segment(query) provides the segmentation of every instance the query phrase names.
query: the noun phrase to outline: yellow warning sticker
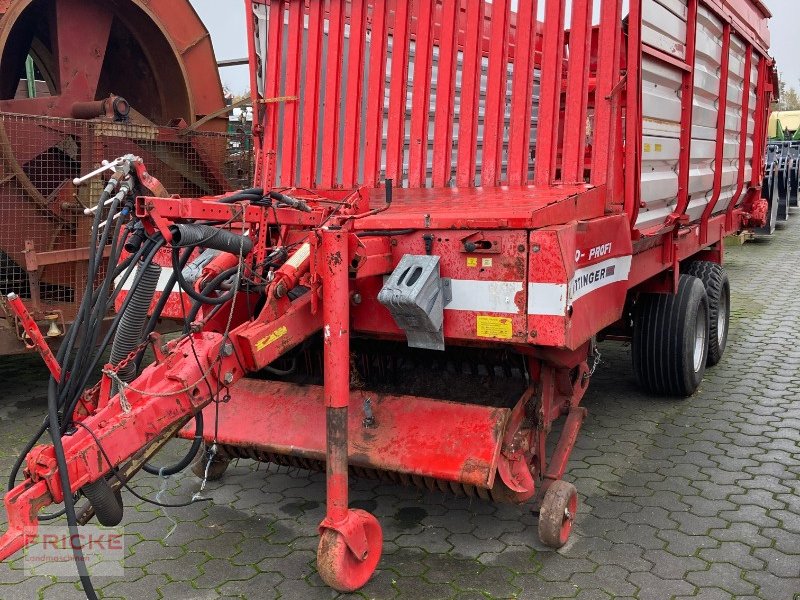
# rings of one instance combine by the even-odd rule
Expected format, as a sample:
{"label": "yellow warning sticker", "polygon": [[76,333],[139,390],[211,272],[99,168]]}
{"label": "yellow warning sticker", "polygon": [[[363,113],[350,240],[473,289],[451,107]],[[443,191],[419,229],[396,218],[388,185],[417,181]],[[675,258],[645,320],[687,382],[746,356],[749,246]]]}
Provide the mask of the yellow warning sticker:
{"label": "yellow warning sticker", "polygon": [[482,263],[482,267],[492,267],[493,262],[493,258],[482,258],[481,265]]}
{"label": "yellow warning sticker", "polygon": [[662,144],[657,143],[656,145],[655,143],[655,151],[657,152],[661,152],[663,147]]}
{"label": "yellow warning sticker", "polygon": [[288,330],[286,326],[281,326],[273,332],[267,336],[257,341],[255,346],[257,352],[262,350],[282,337],[288,333]]}
{"label": "yellow warning sticker", "polygon": [[477,317],[477,330],[476,332],[478,337],[502,339],[512,339],[512,324],[510,318],[479,315]]}
{"label": "yellow warning sticker", "polygon": [[651,150],[651,144],[647,143],[643,144],[643,151],[646,152],[650,152]]}
{"label": "yellow warning sticker", "polygon": [[467,266],[470,267],[477,267],[478,261],[477,257],[467,257],[466,262]]}

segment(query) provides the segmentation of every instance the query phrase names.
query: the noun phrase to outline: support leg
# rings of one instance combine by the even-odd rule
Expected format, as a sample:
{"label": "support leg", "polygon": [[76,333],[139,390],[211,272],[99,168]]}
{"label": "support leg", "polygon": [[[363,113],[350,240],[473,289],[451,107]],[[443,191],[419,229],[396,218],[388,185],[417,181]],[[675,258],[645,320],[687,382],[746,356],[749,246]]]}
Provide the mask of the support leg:
{"label": "support leg", "polygon": [[318,550],[318,570],[323,580],[334,589],[347,592],[360,588],[369,580],[380,558],[382,547],[382,531],[375,517],[365,511],[348,509],[348,414],[350,371],[349,319],[349,276],[348,233],[338,229],[327,229],[322,231],[322,252],[320,266],[323,287],[324,393],[326,415],[327,515],[320,525],[321,538]]}

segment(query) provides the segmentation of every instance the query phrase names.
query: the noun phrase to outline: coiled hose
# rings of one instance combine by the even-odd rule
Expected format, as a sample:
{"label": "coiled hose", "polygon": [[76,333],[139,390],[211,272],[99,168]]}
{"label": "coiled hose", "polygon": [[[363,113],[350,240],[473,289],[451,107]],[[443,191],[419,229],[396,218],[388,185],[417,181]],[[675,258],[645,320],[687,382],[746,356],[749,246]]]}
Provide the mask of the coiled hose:
{"label": "coiled hose", "polygon": [[253,245],[253,240],[245,235],[242,243],[243,236],[221,228],[202,224],[180,224],[172,227],[173,245],[183,247],[202,245],[207,248],[211,248],[238,255],[241,246],[243,257],[251,252]]}
{"label": "coiled hose", "polygon": [[[129,291],[132,297],[121,318],[112,345],[110,356],[110,364],[117,365],[122,361],[139,345],[150,305],[154,295],[161,271],[160,266],[151,262],[145,266],[140,265],[138,269],[141,276],[137,286]],[[136,366],[132,360],[118,371],[118,377],[125,382],[131,382],[136,377]],[[113,389],[114,394],[119,390]]]}

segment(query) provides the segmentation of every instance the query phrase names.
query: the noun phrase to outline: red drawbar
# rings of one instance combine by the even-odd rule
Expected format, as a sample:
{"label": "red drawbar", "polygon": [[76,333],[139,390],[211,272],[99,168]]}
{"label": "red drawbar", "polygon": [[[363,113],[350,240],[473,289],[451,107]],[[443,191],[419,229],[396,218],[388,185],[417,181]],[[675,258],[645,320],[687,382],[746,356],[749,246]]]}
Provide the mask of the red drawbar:
{"label": "red drawbar", "polygon": [[[349,463],[356,466],[409,473],[489,488],[493,486],[504,429],[510,410],[457,403],[412,396],[392,396],[354,390],[350,395],[349,426]],[[219,405],[218,443],[319,460],[325,459],[325,413],[321,388],[245,378],[230,389],[231,401]],[[216,406],[211,404],[204,410],[206,442],[214,442]],[[370,399],[375,426],[365,427],[364,402]],[[179,436],[191,438],[194,432],[192,422]]]}

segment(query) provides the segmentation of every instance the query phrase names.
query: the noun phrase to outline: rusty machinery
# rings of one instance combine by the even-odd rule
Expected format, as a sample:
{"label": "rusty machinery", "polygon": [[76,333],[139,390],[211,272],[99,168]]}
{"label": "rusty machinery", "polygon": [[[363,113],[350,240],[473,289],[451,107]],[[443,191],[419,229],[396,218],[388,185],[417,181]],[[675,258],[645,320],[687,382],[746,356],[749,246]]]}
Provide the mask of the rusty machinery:
{"label": "rusty machinery", "polygon": [[[580,404],[598,362],[598,338],[631,339],[634,371],[640,384],[655,395],[688,396],[696,390],[706,369],[720,361],[727,341],[730,287],[722,265],[724,235],[764,221],[765,204],[760,195],[767,114],[773,83],[765,7],[757,0],[675,0],[676,12],[653,0],[631,0],[624,16],[622,0],[547,0],[539,11],[534,0],[395,2],[391,0],[249,0],[248,5],[257,169],[254,188],[214,197],[169,196],[138,156],[124,156],[108,165],[114,172],[94,210],[88,269],[93,276],[105,248],[114,268],[85,294],[78,319],[51,365],[48,417],[13,468],[5,501],[9,526],[0,543],[0,557],[6,558],[32,541],[41,508],[62,502],[72,528],[96,515],[104,525],[122,520],[121,489],[139,469],[170,473],[190,465],[203,478],[219,478],[234,456],[327,470],[327,513],[321,524],[317,566],[324,581],[339,590],[355,590],[366,583],[381,557],[382,530],[373,515],[348,506],[348,476],[383,477],[432,489],[519,503],[530,501],[539,509],[539,537],[548,546],[561,547],[569,536],[577,508],[577,490],[562,478],[586,411]],[[167,466],[152,465],[154,455],[175,433],[194,440],[183,461]],[[163,315],[183,320],[183,335],[165,344],[153,329]],[[109,334],[98,331],[96,318],[113,304],[119,309]],[[75,355],[72,342],[83,336],[101,340],[97,352]],[[99,382],[90,382],[109,345],[112,351]],[[148,347],[156,358],[145,366],[141,358]],[[75,493],[90,501],[76,512]],[[569,29],[564,30],[566,4],[571,4]],[[48,430],[52,444],[38,444]]]}
{"label": "rusty machinery", "polygon": [[[85,281],[86,239],[90,231],[82,226],[82,212],[100,193],[95,184],[78,188],[71,183],[75,177],[98,166],[102,157],[134,153],[147,159],[149,168],[177,193],[192,195],[221,193],[236,186],[238,165],[225,164],[229,153],[225,118],[206,119],[225,105],[209,34],[187,1],[137,1],[109,2],[76,0],[0,0],[0,251],[0,291],[20,294],[40,324],[48,324],[49,338],[58,344],[80,301]],[[32,343],[11,310],[4,304],[5,318],[0,320],[0,355],[24,351]]]}

